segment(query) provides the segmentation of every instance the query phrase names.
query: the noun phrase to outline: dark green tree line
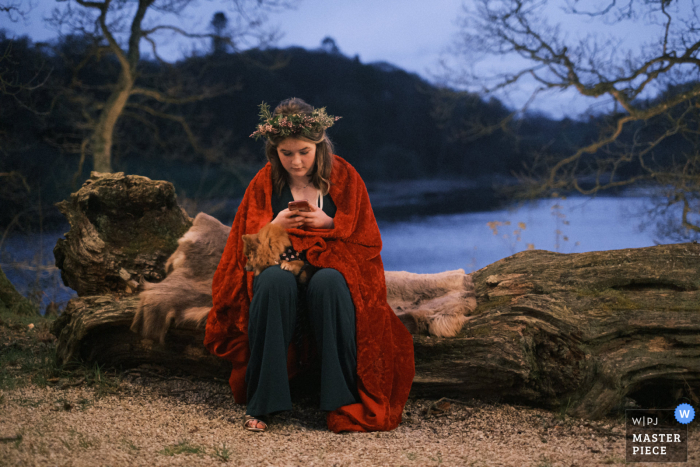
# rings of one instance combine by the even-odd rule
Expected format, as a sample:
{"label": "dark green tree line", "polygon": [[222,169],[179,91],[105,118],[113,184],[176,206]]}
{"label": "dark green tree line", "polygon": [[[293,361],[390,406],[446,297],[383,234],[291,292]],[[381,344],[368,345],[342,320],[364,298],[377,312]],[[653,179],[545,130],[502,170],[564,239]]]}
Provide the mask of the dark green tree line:
{"label": "dark green tree line", "polygon": [[[385,63],[363,64],[359,60],[324,50],[284,49],[252,49],[239,54],[212,48],[212,52],[193,55],[172,65],[142,59],[137,86],[172,88],[181,93],[225,85],[240,90],[212,99],[155,103],[144,96],[133,96],[124,109],[119,124],[115,128],[113,169],[173,181],[181,195],[197,198],[229,198],[241,195],[252,175],[264,164],[263,145],[248,138],[258,122],[257,107],[262,100],[274,105],[286,97],[297,96],[343,117],[330,131],[337,153],[355,165],[367,181],[436,177],[476,178],[519,171],[528,148],[541,147],[544,141],[557,140],[550,146],[553,151],[565,151],[568,143],[558,138],[561,133],[576,141],[588,126],[574,122],[557,122],[543,117],[526,119],[511,137],[459,133],[464,121],[477,115],[483,125],[495,125],[511,111],[494,98],[486,102],[477,96],[435,87],[421,78]],[[120,66],[115,58],[91,56],[92,36],[67,36],[49,47],[35,45],[26,39],[14,42],[17,63],[45,62],[53,70],[46,85],[30,94],[44,115],[32,114],[6,96],[0,96],[1,104],[7,111],[0,115],[0,127],[25,147],[16,146],[3,160],[1,170],[17,170],[35,174],[42,182],[45,200],[59,200],[85,179],[92,167],[89,159],[81,163],[82,146],[91,127],[84,122],[83,92],[71,91],[73,85],[96,94],[88,103],[108,97],[110,81]],[[180,118],[186,120],[188,131],[184,131]]]}

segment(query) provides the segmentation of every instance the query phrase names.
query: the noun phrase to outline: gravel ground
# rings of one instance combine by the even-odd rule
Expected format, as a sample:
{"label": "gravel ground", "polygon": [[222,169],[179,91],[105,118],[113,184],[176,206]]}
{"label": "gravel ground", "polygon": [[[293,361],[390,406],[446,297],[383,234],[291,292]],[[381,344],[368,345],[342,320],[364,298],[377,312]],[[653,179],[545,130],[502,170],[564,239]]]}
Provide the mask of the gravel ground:
{"label": "gravel ground", "polygon": [[[275,416],[266,433],[250,433],[241,428],[244,408],[233,403],[226,383],[193,381],[182,378],[133,373],[111,388],[112,393],[104,394],[93,387],[43,387],[32,385],[0,392],[0,466],[96,466],[212,465],[337,466],[441,465],[456,466],[584,466],[624,464],[624,419],[611,419],[590,423],[543,410],[511,405],[417,399],[408,401],[401,426],[393,432],[334,434],[326,430],[324,414],[315,408],[311,398],[302,398],[293,411]],[[700,434],[696,420],[690,426],[688,463],[663,465],[700,466]]]}

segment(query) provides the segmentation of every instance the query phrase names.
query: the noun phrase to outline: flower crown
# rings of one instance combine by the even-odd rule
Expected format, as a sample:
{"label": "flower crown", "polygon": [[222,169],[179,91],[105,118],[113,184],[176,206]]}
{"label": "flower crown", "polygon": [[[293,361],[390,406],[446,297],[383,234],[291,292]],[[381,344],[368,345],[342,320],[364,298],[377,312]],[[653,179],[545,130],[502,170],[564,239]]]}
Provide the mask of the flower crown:
{"label": "flower crown", "polygon": [[256,130],[250,136],[257,140],[261,137],[285,137],[299,135],[308,137],[314,133],[318,133],[332,126],[332,125],[342,117],[327,115],[325,108],[314,109],[311,115],[302,114],[276,115],[271,114],[269,105],[264,102],[260,104],[260,116],[262,123],[258,124]]}

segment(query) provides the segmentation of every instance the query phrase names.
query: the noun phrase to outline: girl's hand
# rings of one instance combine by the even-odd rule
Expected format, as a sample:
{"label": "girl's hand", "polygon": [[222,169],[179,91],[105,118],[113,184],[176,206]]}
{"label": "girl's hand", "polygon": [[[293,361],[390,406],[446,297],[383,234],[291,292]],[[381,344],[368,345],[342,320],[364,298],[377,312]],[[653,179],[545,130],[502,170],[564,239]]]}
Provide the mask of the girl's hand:
{"label": "girl's hand", "polygon": [[324,211],[316,206],[311,205],[311,212],[298,212],[299,216],[303,219],[303,228],[329,229],[335,228],[333,218],[329,217]]}
{"label": "girl's hand", "polygon": [[279,212],[276,218],[270,222],[281,226],[286,229],[295,228],[302,228],[304,225],[304,219],[300,216],[298,211],[290,211],[287,207],[285,209]]}

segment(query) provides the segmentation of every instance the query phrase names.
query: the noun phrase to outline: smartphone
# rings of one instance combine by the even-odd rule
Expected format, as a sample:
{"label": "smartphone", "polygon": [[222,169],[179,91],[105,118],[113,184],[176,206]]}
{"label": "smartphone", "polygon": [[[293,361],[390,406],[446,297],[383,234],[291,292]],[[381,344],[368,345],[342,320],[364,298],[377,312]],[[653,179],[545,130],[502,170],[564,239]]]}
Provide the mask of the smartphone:
{"label": "smartphone", "polygon": [[291,211],[309,212],[311,211],[311,207],[308,201],[308,200],[305,199],[303,200],[292,201],[288,203],[288,209]]}

